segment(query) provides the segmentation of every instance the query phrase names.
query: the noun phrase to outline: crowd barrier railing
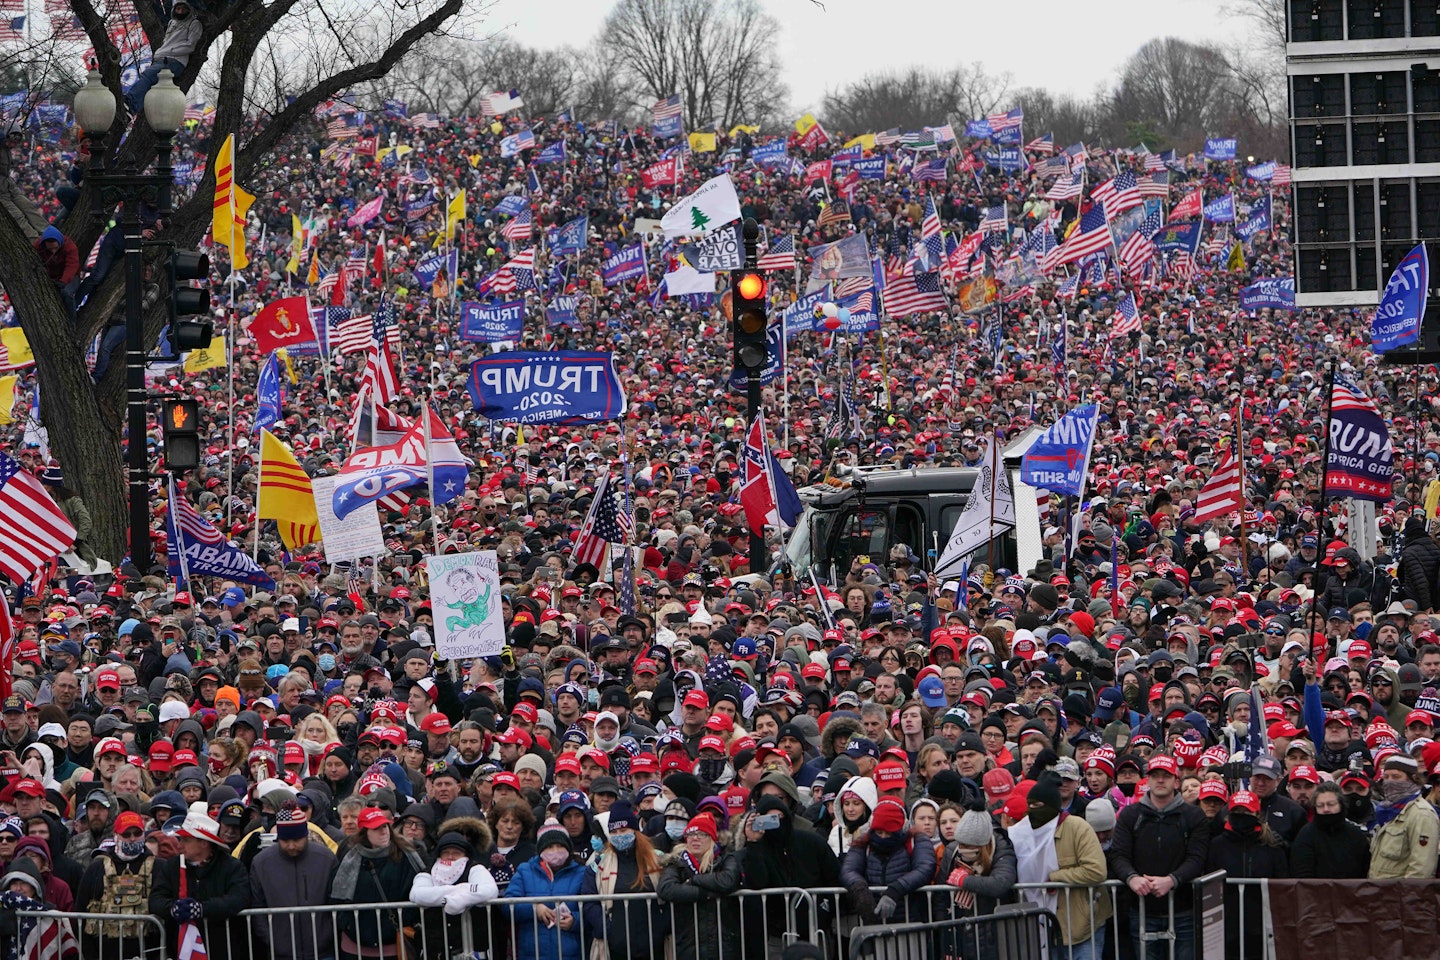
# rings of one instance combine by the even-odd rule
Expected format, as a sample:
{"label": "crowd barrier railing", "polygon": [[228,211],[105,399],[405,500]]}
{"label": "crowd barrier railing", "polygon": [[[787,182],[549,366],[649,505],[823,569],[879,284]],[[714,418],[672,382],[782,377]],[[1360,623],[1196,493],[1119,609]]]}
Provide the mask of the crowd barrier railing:
{"label": "crowd barrier railing", "polygon": [[1058,928],[1054,914],[1033,903],[1003,904],[991,914],[925,922],[860,926],[851,933],[848,960],[927,960],[934,957],[955,960],[978,958],[1002,960],[1045,960]]}
{"label": "crowd barrier railing", "polygon": [[22,909],[14,911],[13,918],[4,925],[4,932],[13,939],[16,957],[27,958],[61,957],[76,954],[84,960],[168,960],[168,946],[165,927],[161,919],[147,914],[85,913]]}

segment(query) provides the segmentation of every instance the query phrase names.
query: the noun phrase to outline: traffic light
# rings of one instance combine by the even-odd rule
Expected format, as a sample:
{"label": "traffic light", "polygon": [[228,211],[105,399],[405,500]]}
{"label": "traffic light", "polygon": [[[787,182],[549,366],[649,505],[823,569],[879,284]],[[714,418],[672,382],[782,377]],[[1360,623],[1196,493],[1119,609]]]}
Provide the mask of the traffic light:
{"label": "traffic light", "polygon": [[213,338],[214,325],[208,315],[210,310],[210,292],[205,286],[191,287],[190,281],[207,281],[211,265],[208,255],[202,252],[171,249],[168,260],[170,287],[169,315],[173,349],[178,351],[208,348]]}
{"label": "traffic light", "polygon": [[767,283],[762,274],[753,270],[734,270],[732,274],[732,325],[733,347],[738,366],[747,369],[764,367],[768,356],[766,299]]}
{"label": "traffic light", "polygon": [[199,409],[197,400],[188,398],[166,398],[163,402],[163,421],[162,426],[164,441],[166,466],[172,472],[184,472],[197,467],[201,464],[199,426],[198,421]]}

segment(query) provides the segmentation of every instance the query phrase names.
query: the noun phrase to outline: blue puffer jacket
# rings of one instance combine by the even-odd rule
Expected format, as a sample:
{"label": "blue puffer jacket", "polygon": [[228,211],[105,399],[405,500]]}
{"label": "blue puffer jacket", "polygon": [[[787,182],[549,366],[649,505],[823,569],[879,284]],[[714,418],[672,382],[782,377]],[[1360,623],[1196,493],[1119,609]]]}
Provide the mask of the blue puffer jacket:
{"label": "blue puffer jacket", "polygon": [[[889,919],[895,922],[918,921],[924,919],[927,911],[924,897],[914,893],[920,888],[933,882],[937,868],[937,857],[934,840],[911,829],[907,841],[886,855],[872,849],[869,827],[858,832],[841,865],[841,883],[848,889],[860,884],[873,888],[885,888],[875,894],[875,901],[886,895],[896,901],[898,911]],[[868,921],[874,917],[861,917]]]}
{"label": "blue puffer jacket", "polygon": [[[573,900],[566,903],[577,921],[569,931],[562,931],[558,926],[548,927],[535,917],[534,903],[508,904],[503,897],[494,904],[510,921],[515,932],[516,956],[522,960],[582,960],[580,905]],[[560,900],[580,894],[586,870],[584,866],[572,860],[553,875],[537,856],[520,865],[505,892],[504,898],[535,897],[554,897],[546,905],[554,909]]]}

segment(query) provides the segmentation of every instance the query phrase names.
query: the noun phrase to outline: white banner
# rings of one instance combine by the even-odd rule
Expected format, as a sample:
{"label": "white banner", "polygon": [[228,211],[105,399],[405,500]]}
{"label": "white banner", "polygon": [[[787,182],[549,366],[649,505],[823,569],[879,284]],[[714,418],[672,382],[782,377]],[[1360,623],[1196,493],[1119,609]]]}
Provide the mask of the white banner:
{"label": "white banner", "polygon": [[950,535],[949,540],[935,568],[936,576],[943,576],[952,571],[967,555],[1016,525],[1014,499],[1009,478],[1000,463],[998,443],[992,438],[973,487]]}
{"label": "white banner", "polygon": [[500,654],[505,642],[497,555],[493,550],[425,557],[432,608],[436,649],[442,658],[455,660]]}
{"label": "white banner", "polygon": [[343,519],[336,517],[333,507],[333,490],[340,477],[335,475],[311,478],[326,559],[330,562],[351,561],[366,557],[383,556],[387,552],[375,502],[356,509]]}

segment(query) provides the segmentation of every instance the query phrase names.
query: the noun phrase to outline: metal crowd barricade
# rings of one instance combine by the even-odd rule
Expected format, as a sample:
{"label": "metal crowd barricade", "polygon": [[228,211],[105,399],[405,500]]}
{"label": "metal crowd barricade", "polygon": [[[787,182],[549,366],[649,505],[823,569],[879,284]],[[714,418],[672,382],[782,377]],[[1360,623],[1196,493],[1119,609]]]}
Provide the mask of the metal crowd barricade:
{"label": "metal crowd barricade", "polygon": [[1232,878],[1225,875],[1223,896],[1218,898],[1223,910],[1223,921],[1206,927],[1203,932],[1226,956],[1241,960],[1273,960],[1275,953],[1275,931],[1270,918],[1269,901],[1269,880],[1262,878]]}
{"label": "metal crowd barricade", "polygon": [[231,960],[413,960],[446,960],[470,952],[468,932],[472,922],[470,914],[451,916],[439,908],[422,908],[413,902],[342,904],[241,911],[244,926],[225,925],[224,929]]}
{"label": "metal crowd barricade", "polygon": [[59,956],[73,948],[86,960],[165,960],[168,951],[165,927],[160,919],[147,914],[63,913],[56,911],[16,910],[11,931],[17,940],[17,955],[21,957]]}
{"label": "metal crowd barricade", "polygon": [[852,960],[926,960],[933,957],[983,957],[989,960],[1041,960],[1047,956],[1047,948],[1056,935],[1057,922],[1054,914],[1033,903],[1003,905],[992,914],[928,922],[860,926],[853,931],[847,956]]}

